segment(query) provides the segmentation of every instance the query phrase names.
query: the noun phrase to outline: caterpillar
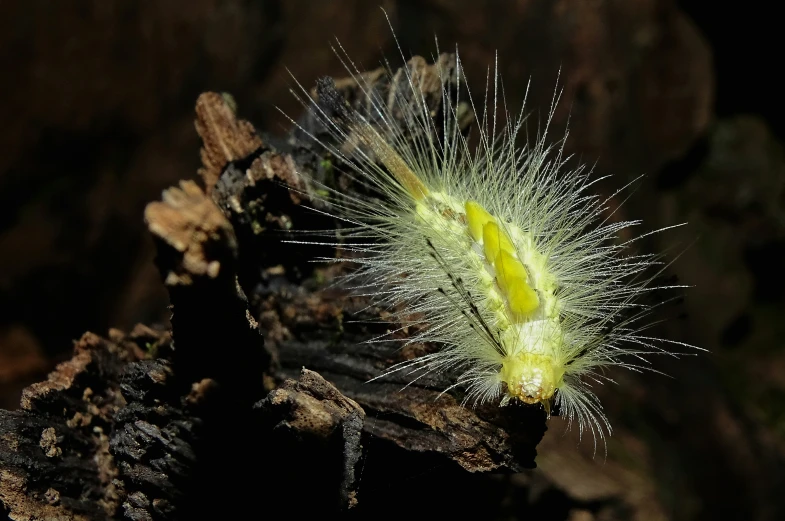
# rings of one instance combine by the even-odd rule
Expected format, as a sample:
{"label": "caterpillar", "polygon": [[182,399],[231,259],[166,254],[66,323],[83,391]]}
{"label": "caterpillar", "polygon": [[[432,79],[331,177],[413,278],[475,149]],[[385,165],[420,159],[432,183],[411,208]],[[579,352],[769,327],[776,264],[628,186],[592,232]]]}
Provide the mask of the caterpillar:
{"label": "caterpillar", "polygon": [[[587,166],[570,167],[564,148],[566,136],[549,145],[549,126],[560,96],[555,92],[543,130],[534,141],[519,145],[527,123],[524,109],[514,115],[507,111],[497,63],[488,77],[483,103],[474,103],[458,54],[441,56],[434,64],[440,85],[440,106],[437,110],[424,94],[433,79],[423,73],[423,61],[414,60],[396,72],[387,62],[385,81],[361,72],[338,42],[334,49],[361,93],[361,100],[350,105],[329,78],[319,80],[315,95],[299,85],[291,90],[325,131],[322,135],[298,128],[333,158],[332,167],[341,169],[360,190],[350,191],[319,185],[333,209],[328,212],[341,222],[340,236],[327,243],[352,253],[354,268],[345,278],[356,293],[391,311],[393,323],[416,328],[406,342],[438,344],[439,350],[390,366],[380,377],[407,370],[414,380],[430,372],[451,371],[457,375],[454,384],[445,390],[464,389],[464,404],[498,403],[501,407],[515,403],[543,407],[548,418],[555,407],[569,424],[593,435],[595,442],[611,433],[611,426],[591,385],[611,381],[603,369],[614,365],[634,370],[649,368],[646,355],[672,352],[663,346],[687,344],[647,336],[643,320],[653,309],[640,298],[655,289],[674,288],[653,283],[663,263],[657,255],[633,252],[632,243],[646,234],[622,241],[621,234],[641,224],[638,220],[613,221],[612,197],[602,198],[591,191],[596,180]],[[461,128],[469,111],[477,122],[468,134]]]}

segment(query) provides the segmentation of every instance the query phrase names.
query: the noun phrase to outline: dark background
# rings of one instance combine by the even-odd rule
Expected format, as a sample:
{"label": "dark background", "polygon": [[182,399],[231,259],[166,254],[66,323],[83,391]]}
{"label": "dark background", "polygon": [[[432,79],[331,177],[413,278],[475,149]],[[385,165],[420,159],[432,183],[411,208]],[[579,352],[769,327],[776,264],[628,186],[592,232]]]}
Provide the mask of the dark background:
{"label": "dark background", "polygon": [[[662,335],[709,349],[710,353],[678,361],[664,360],[660,368],[673,376],[618,374],[621,387],[599,391],[617,430],[609,445],[609,460],[593,459],[572,437],[548,436],[540,448],[539,470],[505,485],[511,490],[526,490],[530,502],[545,494],[564,494],[574,507],[543,513],[543,519],[785,519],[785,357],[785,160],[781,146],[785,132],[780,75],[781,22],[769,3],[648,0],[541,0],[502,2],[388,0],[384,3],[404,54],[434,55],[434,33],[443,52],[458,47],[474,91],[481,92],[496,50],[509,106],[518,108],[531,76],[530,110],[546,112],[559,69],[564,94],[554,120],[557,137],[570,116],[569,150],[615,178],[600,189],[610,191],[645,173],[623,216],[644,219],[647,229],[688,221],[688,226],[655,237],[645,245],[653,251],[666,251],[671,274],[689,286],[679,317],[662,327]],[[200,145],[193,127],[193,105],[200,91],[230,91],[239,104],[239,114],[264,132],[283,133],[288,125],[274,107],[296,116],[300,108],[290,95],[287,68],[307,87],[320,75],[344,75],[328,44],[336,35],[360,68],[375,68],[384,55],[397,65],[399,54],[377,3],[354,0],[329,2],[228,0],[51,2],[30,0],[0,3],[0,115],[0,406],[16,408],[21,387],[42,378],[55,363],[68,357],[72,342],[88,329],[104,335],[110,327],[128,329],[138,322],[166,323],[167,297],[152,261],[154,250],[142,220],[143,207],[180,178],[196,178]],[[587,507],[610,497],[619,508],[605,510]]]}

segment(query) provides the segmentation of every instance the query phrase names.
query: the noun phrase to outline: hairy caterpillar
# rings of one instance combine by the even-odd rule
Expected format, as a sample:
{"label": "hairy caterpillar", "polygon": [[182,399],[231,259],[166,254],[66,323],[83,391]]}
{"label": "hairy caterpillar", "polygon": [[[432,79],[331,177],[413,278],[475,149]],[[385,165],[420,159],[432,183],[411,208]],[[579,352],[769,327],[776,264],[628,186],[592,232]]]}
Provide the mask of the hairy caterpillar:
{"label": "hairy caterpillar", "polygon": [[[608,220],[609,200],[589,193],[594,181],[586,167],[567,169],[562,140],[555,145],[548,145],[548,125],[559,97],[555,94],[543,133],[531,144],[517,146],[526,122],[523,110],[515,116],[507,113],[496,67],[481,105],[446,86],[449,75],[468,91],[458,55],[435,62],[441,85],[441,107],[436,111],[425,99],[426,79],[415,64],[395,71],[387,65],[387,87],[382,89],[361,73],[339,44],[337,54],[362,93],[362,111],[342,98],[331,79],[320,80],[315,98],[300,86],[298,97],[327,131],[328,139],[299,128],[335,158],[335,168],[343,168],[364,193],[348,193],[326,186],[333,215],[343,222],[340,241],[330,242],[354,253],[357,268],[347,278],[356,290],[392,312],[395,323],[418,326],[407,342],[428,342],[442,346],[438,351],[392,366],[381,376],[407,369],[414,379],[433,371],[453,370],[459,375],[451,388],[464,388],[466,403],[540,404],[549,416],[554,405],[567,420],[601,440],[612,429],[589,383],[611,381],[601,370],[612,365],[638,370],[646,365],[645,354],[667,353],[662,344],[685,344],[649,337],[640,322],[650,311],[638,298],[657,287],[648,271],[660,263],[655,255],[629,253],[632,240],[620,241],[620,232],[640,222]],[[479,115],[474,137],[463,134],[460,123],[468,110]]]}

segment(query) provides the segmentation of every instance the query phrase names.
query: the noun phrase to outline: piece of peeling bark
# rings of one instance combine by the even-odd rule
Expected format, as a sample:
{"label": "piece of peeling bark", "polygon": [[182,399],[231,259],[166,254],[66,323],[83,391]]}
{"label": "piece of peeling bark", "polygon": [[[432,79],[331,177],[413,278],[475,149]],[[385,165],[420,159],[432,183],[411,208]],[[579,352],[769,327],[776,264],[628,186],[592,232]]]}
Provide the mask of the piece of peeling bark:
{"label": "piece of peeling bark", "polygon": [[[180,186],[167,189],[163,192],[162,201],[149,203],[145,211],[145,219],[152,234],[160,239],[173,249],[178,257],[175,261],[162,267],[166,286],[191,285],[194,277],[216,278],[221,271],[221,262],[235,259],[237,246],[232,227],[210,198],[192,181],[181,181]],[[211,247],[222,251],[207,251]]]}
{"label": "piece of peeling bark", "polygon": [[282,489],[296,490],[300,488],[316,491],[315,495],[322,496],[322,500],[310,499],[328,505],[332,502],[341,511],[357,505],[358,464],[362,453],[361,439],[365,413],[357,403],[345,396],[317,373],[303,368],[297,381],[287,379],[256,406],[263,414],[270,441],[276,449],[280,472],[276,480]]}
{"label": "piece of peeling bark", "polygon": [[236,107],[234,101],[229,95],[212,92],[207,92],[200,95],[196,103],[196,116],[195,127],[202,140],[203,145],[201,151],[202,166],[198,173],[202,177],[207,194],[210,194],[224,169],[230,162],[246,157],[262,146],[262,141],[256,133],[254,128],[249,122],[235,118]]}

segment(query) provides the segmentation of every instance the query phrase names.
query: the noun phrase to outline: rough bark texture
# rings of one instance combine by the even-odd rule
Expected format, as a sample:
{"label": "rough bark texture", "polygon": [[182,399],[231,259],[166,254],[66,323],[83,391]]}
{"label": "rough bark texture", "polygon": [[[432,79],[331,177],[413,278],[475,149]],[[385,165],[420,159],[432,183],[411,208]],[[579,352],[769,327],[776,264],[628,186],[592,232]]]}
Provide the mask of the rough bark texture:
{"label": "rough bark texture", "polygon": [[[642,218],[650,229],[689,220],[691,227],[652,238],[642,248],[675,253],[701,236],[670,269],[694,289],[687,292],[688,320],[669,322],[663,335],[707,347],[716,354],[658,365],[675,378],[614,373],[620,385],[597,389],[615,427],[606,458],[553,417],[545,433],[542,413],[534,408],[468,410],[459,406],[460,393],[436,398],[450,374],[402,390],[404,378],[364,383],[392,363],[433,348],[359,345],[387,328],[370,322],[382,313],[327,286],[338,270],[307,262],[331,251],[281,242],[291,230],[329,229],[335,224],[308,209],[310,188],[298,170],[346,189],[350,180],[335,174],[296,132],[279,140],[260,134],[237,116],[232,96],[208,92],[197,100],[197,128],[202,141],[201,185],[180,179],[198,171],[192,105],[199,92],[217,85],[232,92],[256,127],[275,131],[274,104],[297,115],[284,64],[308,87],[324,72],[341,70],[324,43],[335,33],[361,68],[376,65],[380,50],[396,63],[397,49],[375,4],[353,0],[320,3],[230,0],[153,3],[114,0],[72,5],[7,2],[0,7],[0,49],[10,78],[0,169],[0,393],[4,406],[26,385],[21,410],[0,412],[0,519],[251,519],[277,516],[282,508],[293,518],[348,510],[362,518],[446,518],[592,520],[782,519],[785,454],[782,341],[784,157],[779,139],[754,116],[711,122],[714,93],[711,52],[697,30],[671,0],[470,2],[384,1],[404,49],[431,49],[434,32],[446,51],[457,41],[475,96],[485,89],[483,73],[499,49],[507,101],[514,110],[528,91],[533,124],[547,111],[559,67],[564,91],[551,132],[557,138],[570,114],[568,150],[597,165],[597,175],[616,174],[613,182],[596,186],[607,194],[642,173],[650,174],[619,217]],[[129,333],[85,334],[46,381],[32,386],[87,326],[162,322],[163,277],[173,311],[172,328],[138,326]],[[145,214],[154,241],[143,239],[142,205],[173,185]],[[351,103],[362,102],[350,79],[335,80]],[[751,91],[776,90],[777,81],[750,82],[742,75]],[[428,62],[417,58],[410,66],[428,74]],[[725,61],[734,76],[740,75],[736,58]],[[733,30],[733,52],[746,41]],[[301,124],[320,133],[306,117]]]}
{"label": "rough bark texture", "polygon": [[[166,346],[169,342],[169,334],[139,326],[129,335],[113,332],[111,341],[87,333],[76,343],[73,358],[59,365],[46,381],[28,387],[23,394],[21,411],[0,411],[0,498],[12,519],[28,520],[45,519],[109,519],[117,510],[125,495],[117,481],[118,467],[110,451],[110,439],[118,418],[129,405],[120,389],[124,371],[133,367],[144,357],[148,345]],[[158,373],[150,372],[145,378],[156,379]]]}

